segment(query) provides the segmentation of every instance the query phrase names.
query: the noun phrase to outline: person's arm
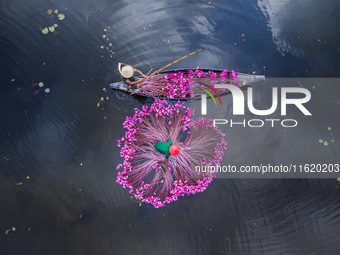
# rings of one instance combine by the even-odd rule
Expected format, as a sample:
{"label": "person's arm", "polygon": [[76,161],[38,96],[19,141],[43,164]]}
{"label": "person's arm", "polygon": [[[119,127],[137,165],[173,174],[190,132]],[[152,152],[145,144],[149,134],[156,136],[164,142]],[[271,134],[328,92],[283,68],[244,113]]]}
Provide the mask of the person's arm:
{"label": "person's arm", "polygon": [[128,78],[125,82],[130,85],[134,85],[138,83],[140,81],[130,81]]}
{"label": "person's arm", "polygon": [[143,74],[140,70],[136,69],[134,69],[134,73],[135,72],[141,75],[145,78],[147,77],[147,76]]}
{"label": "person's arm", "polygon": [[139,84],[137,84],[139,82],[140,81],[131,81],[128,79],[124,82],[130,85],[129,88],[130,89],[132,89],[134,86],[136,84],[138,85],[137,86],[137,88],[139,88]]}

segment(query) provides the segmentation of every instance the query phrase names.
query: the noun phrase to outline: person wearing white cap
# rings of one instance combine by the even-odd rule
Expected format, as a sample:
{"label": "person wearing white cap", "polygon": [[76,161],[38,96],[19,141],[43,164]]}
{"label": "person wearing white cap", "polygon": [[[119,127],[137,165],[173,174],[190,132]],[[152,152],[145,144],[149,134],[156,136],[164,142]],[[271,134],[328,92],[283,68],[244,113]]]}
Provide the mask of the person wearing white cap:
{"label": "person wearing white cap", "polygon": [[139,82],[138,79],[137,77],[137,79],[133,76],[135,72],[139,74],[145,78],[146,77],[148,77],[142,73],[142,72],[138,70],[133,68],[133,67],[129,65],[124,65],[126,66],[121,67],[122,63],[119,63],[118,65],[118,69],[121,75],[122,80],[127,84],[131,86],[134,85]]}

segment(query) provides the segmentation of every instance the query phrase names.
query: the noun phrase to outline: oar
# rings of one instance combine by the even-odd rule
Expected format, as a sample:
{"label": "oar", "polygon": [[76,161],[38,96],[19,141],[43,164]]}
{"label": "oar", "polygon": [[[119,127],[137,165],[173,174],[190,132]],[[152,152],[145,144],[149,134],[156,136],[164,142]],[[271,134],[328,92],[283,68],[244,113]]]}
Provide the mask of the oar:
{"label": "oar", "polygon": [[126,91],[127,92],[136,85],[141,82],[142,82],[152,76],[159,72],[175,63],[176,63],[182,60],[187,57],[192,55],[202,50],[203,49],[198,49],[200,50],[197,50],[193,52],[182,57],[181,58],[174,61],[159,69],[146,77],[139,81],[135,84],[130,86]]}

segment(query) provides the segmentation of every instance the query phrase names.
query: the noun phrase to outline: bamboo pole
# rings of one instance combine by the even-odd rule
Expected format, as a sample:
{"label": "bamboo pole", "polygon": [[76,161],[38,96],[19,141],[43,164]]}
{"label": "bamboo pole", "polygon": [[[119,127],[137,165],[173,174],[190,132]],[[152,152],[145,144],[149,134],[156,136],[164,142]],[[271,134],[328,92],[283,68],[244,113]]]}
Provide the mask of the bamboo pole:
{"label": "bamboo pole", "polygon": [[170,63],[154,72],[149,75],[136,83],[136,84],[130,86],[126,91],[127,92],[135,86],[140,83],[152,76],[156,74],[166,68],[184,59],[185,58],[190,56],[202,50],[203,49],[198,49],[200,50],[197,50],[178,59]]}

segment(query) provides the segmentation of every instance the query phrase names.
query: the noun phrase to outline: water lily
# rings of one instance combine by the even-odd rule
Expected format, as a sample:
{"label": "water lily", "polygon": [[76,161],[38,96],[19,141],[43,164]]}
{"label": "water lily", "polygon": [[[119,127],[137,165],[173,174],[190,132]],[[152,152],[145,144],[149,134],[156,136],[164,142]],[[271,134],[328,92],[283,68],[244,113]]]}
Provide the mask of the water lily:
{"label": "water lily", "polygon": [[65,19],[65,15],[63,14],[59,14],[58,16],[59,20],[64,20]]}
{"label": "water lily", "polygon": [[48,28],[44,28],[42,31],[43,34],[47,34],[49,32]]}
{"label": "water lily", "polygon": [[49,31],[52,32],[56,31],[55,30],[55,28],[56,27],[53,26],[49,27]]}
{"label": "water lily", "polygon": [[39,82],[38,86],[39,84],[39,87],[43,88],[42,87],[44,86],[43,82]]}
{"label": "water lily", "polygon": [[[226,80],[226,78],[230,78],[231,76],[226,70],[222,72],[205,72],[197,68],[195,71],[189,69],[187,73],[180,72],[165,74],[160,74],[150,77],[139,84],[138,88],[134,90],[134,93],[138,93],[143,94],[150,96],[160,96],[172,99],[175,98],[179,98],[194,97],[196,93],[201,93],[200,86],[204,86],[204,83],[214,87],[216,83],[227,83],[239,86],[237,77],[237,73],[233,70],[233,78]],[[222,92],[226,90],[219,89],[218,91]]]}
{"label": "water lily", "polygon": [[[135,113],[133,117],[127,117],[123,125],[126,130],[125,135],[121,139],[117,140],[118,147],[121,147],[120,156],[124,158],[124,162],[117,165],[118,172],[116,182],[129,190],[138,201],[152,204],[156,208],[162,207],[169,203],[175,201],[182,196],[203,192],[209,185],[217,174],[212,172],[210,173],[197,172],[193,170],[193,166],[197,165],[206,166],[212,166],[219,165],[227,148],[227,143],[221,130],[213,126],[213,120],[206,118],[193,118],[194,112],[179,102],[175,104],[169,104],[166,100],[155,99],[155,102],[149,107],[144,105],[141,110],[135,107]],[[168,157],[162,152],[156,148],[156,143],[166,143],[170,140],[180,148],[180,153]]]}

